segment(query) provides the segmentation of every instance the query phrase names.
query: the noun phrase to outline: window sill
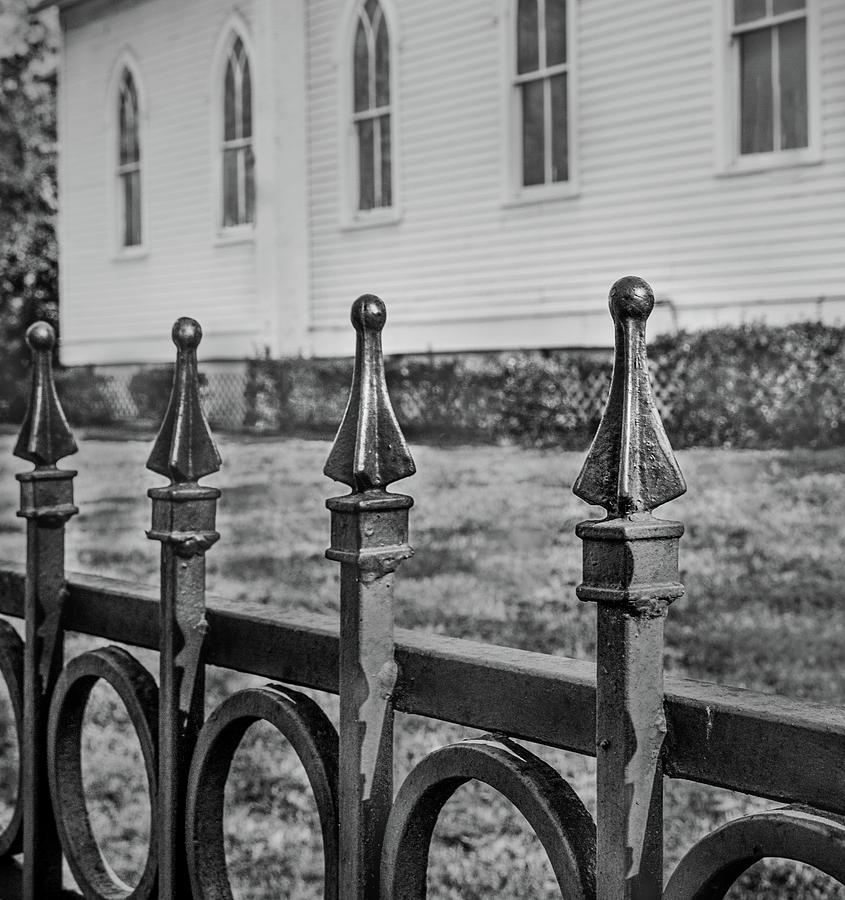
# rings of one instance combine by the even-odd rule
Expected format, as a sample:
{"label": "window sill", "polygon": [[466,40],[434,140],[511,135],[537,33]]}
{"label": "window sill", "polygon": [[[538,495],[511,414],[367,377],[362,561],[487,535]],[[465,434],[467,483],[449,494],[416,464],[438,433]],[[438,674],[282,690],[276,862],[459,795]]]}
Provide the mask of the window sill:
{"label": "window sill", "polygon": [[755,154],[750,154],[738,157],[718,169],[716,173],[717,177],[727,177],[766,172],[774,172],[794,168],[818,165],[823,161],[821,153],[817,150],[808,148],[795,151],[785,151]]}
{"label": "window sill", "polygon": [[119,248],[113,255],[112,262],[122,262],[143,259],[149,256],[149,249],[145,244],[137,245]]}
{"label": "window sill", "polygon": [[580,192],[578,184],[572,181],[559,183],[539,185],[520,189],[503,201],[502,206],[508,208],[539,204],[577,197]]}
{"label": "window sill", "polygon": [[352,231],[394,225],[400,222],[402,218],[402,210],[396,207],[378,209],[367,212],[360,212],[346,217],[341,224],[341,231]]}
{"label": "window sill", "polygon": [[229,246],[249,243],[253,243],[255,238],[255,226],[252,222],[248,224],[240,225],[223,228],[217,231],[214,241],[214,246],[218,247],[223,246]]}

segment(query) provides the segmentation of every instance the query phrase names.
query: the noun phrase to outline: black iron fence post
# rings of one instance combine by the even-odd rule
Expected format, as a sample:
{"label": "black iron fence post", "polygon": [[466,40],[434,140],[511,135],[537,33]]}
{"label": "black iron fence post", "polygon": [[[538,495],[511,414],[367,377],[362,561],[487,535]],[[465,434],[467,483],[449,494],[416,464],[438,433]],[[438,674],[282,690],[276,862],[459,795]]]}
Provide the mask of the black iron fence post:
{"label": "black iron fence post", "polygon": [[600,900],[657,900],[662,892],[662,748],[666,730],[663,702],[663,625],[668,605],[684,593],[678,575],[678,541],[684,530],[681,523],[655,519],[650,510],[684,493],[685,485],[656,408],[649,379],[644,326],[655,302],[650,286],[639,278],[629,277],[615,282],[609,298],[616,339],[614,369],[606,409],[585,463],[573,488],[575,495],[608,511],[605,520],[581,522],[575,531],[583,541],[583,583],[576,589],[580,599],[598,603],[596,740],[597,748],[597,895]]}
{"label": "black iron fence post", "polygon": [[25,602],[26,634],[24,661],[24,723],[22,747],[23,833],[24,852],[23,895],[26,900],[42,900],[57,895],[62,889],[62,854],[50,800],[46,766],[47,756],[46,729],[50,698],[63,665],[64,643],[62,612],[65,593],[64,554],[64,523],[79,510],[73,505],[73,481],[76,471],[57,469],[57,461],[78,451],[55,390],[52,371],[52,354],[56,335],[49,324],[40,321],[29,328],[26,339],[32,352],[32,384],[29,408],[13,453],[36,464],[33,471],[19,474],[21,506],[18,514],[27,520],[26,588]]}
{"label": "black iron fence post", "polygon": [[352,493],[326,501],[331,513],[331,547],[325,555],[341,563],[341,618],[339,672],[340,694],[339,804],[340,841],[339,896],[345,900],[369,900],[379,895],[378,874],[384,830],[393,800],[393,693],[398,672],[394,658],[393,574],[399,563],[413,553],[408,544],[408,517],[413,498],[386,492],[388,484],[413,474],[416,469],[391,406],[385,382],[380,333],[386,321],[386,308],[379,298],[365,294],[353,304],[351,318],[357,334],[356,354],[349,402],[324,471],[330,477],[351,487]]}
{"label": "black iron fence post", "polygon": [[194,319],[180,318],[173,327],[173,339],[178,351],[172,393],[165,417],[146,467],[171,479],[171,485],[148,490],[152,503],[152,525],[147,537],[161,542],[160,671],[159,702],[159,807],[158,838],[160,900],[184,900],[191,896],[184,850],[186,778],[193,748],[204,718],[204,678],[203,647],[207,626],[205,614],[205,552],[220,538],[214,527],[219,490],[197,484],[199,479],[220,469],[221,460],[199,401],[196,349],[202,337],[202,329]]}

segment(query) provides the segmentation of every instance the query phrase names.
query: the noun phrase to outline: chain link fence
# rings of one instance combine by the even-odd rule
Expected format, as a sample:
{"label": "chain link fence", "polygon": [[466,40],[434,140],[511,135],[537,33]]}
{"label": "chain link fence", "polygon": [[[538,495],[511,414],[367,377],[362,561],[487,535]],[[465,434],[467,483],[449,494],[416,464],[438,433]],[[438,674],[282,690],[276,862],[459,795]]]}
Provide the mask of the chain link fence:
{"label": "chain link fence", "polygon": [[[59,372],[57,386],[72,424],[148,428],[157,426],[165,411],[172,381],[172,366],[135,366],[131,367],[79,367]],[[247,362],[215,363],[200,370],[201,398],[210,423],[217,430],[239,430],[244,428],[247,416],[249,374]]]}

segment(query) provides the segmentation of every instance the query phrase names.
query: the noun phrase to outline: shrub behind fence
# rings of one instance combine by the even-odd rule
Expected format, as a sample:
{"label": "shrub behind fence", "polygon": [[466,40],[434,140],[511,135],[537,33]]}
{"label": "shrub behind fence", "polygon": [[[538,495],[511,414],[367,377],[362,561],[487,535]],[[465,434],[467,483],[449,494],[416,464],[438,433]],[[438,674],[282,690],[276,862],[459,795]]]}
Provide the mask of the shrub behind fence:
{"label": "shrub behind fence", "polygon": [[[650,344],[650,365],[657,405],[674,446],[795,447],[827,447],[845,445],[845,328],[810,322],[784,326],[747,325],[660,336]],[[415,438],[492,443],[504,441],[527,445],[584,449],[598,425],[613,365],[609,353],[553,350],[478,354],[387,357],[385,364],[387,383],[407,433]],[[210,370],[202,386],[213,427],[257,432],[330,437],[344,409],[347,359],[274,359],[248,360],[244,369]],[[157,400],[173,369],[159,366],[117,374],[91,367],[63,371],[57,381],[73,425],[158,424]]]}

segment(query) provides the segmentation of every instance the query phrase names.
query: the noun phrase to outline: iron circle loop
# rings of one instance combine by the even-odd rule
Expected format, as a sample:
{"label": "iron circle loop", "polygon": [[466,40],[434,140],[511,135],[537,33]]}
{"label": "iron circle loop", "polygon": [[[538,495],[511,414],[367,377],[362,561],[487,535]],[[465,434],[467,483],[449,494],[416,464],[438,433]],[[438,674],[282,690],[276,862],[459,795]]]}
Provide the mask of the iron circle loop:
{"label": "iron circle loop", "polygon": [[672,874],[663,894],[663,900],[720,900],[743,873],[761,859],[769,857],[786,859],[809,864],[845,885],[845,817],[820,812],[807,806],[793,805],[774,810],[748,815],[729,822],[704,837],[685,855]]}
{"label": "iron circle loop", "polygon": [[289,743],[303,765],[315,798],[321,825],[324,853],[324,897],[328,900],[337,900],[339,846],[338,841],[338,737],[335,728],[317,704],[307,696],[279,685],[267,686],[242,690],[225,699],[207,720],[200,732],[190,768],[186,810],[186,844],[190,879],[195,900],[230,900],[233,896],[229,883],[225,857],[223,823],[225,786],[232,761],[243,736],[251,725],[262,720],[273,726]]}
{"label": "iron circle loop", "polygon": [[10,820],[0,834],[0,858],[22,852],[22,828],[23,806],[22,798],[23,724],[23,667],[24,645],[18,633],[9,622],[0,619],[0,672],[7,685],[16,733],[18,752],[18,765],[17,784],[14,809]]}
{"label": "iron circle loop", "polygon": [[455,743],[433,752],[423,759],[409,775],[399,790],[387,823],[381,863],[381,900],[423,900],[426,896],[426,877],[431,838],[441,810],[457,789],[470,780],[478,780],[492,787],[512,803],[525,817],[546,850],[563,896],[570,900],[592,900],[595,896],[595,874],[596,832],[593,820],[576,793],[552,767],[519,745],[505,738],[489,735]]}
{"label": "iron circle loop", "polygon": [[[149,900],[157,891],[158,863],[155,834],[157,815],[157,769],[158,689],[152,675],[130,654],[121,648],[112,646],[83,653],[69,662],[58,679],[49,711],[47,758],[49,784],[59,838],[73,875],[86,900]],[[86,804],[81,765],[83,719],[88,698],[98,680],[103,680],[113,688],[126,708],[140,743],[148,784],[152,832],[146,862],[138,884],[133,888],[123,882],[104,859],[92,830]]]}

